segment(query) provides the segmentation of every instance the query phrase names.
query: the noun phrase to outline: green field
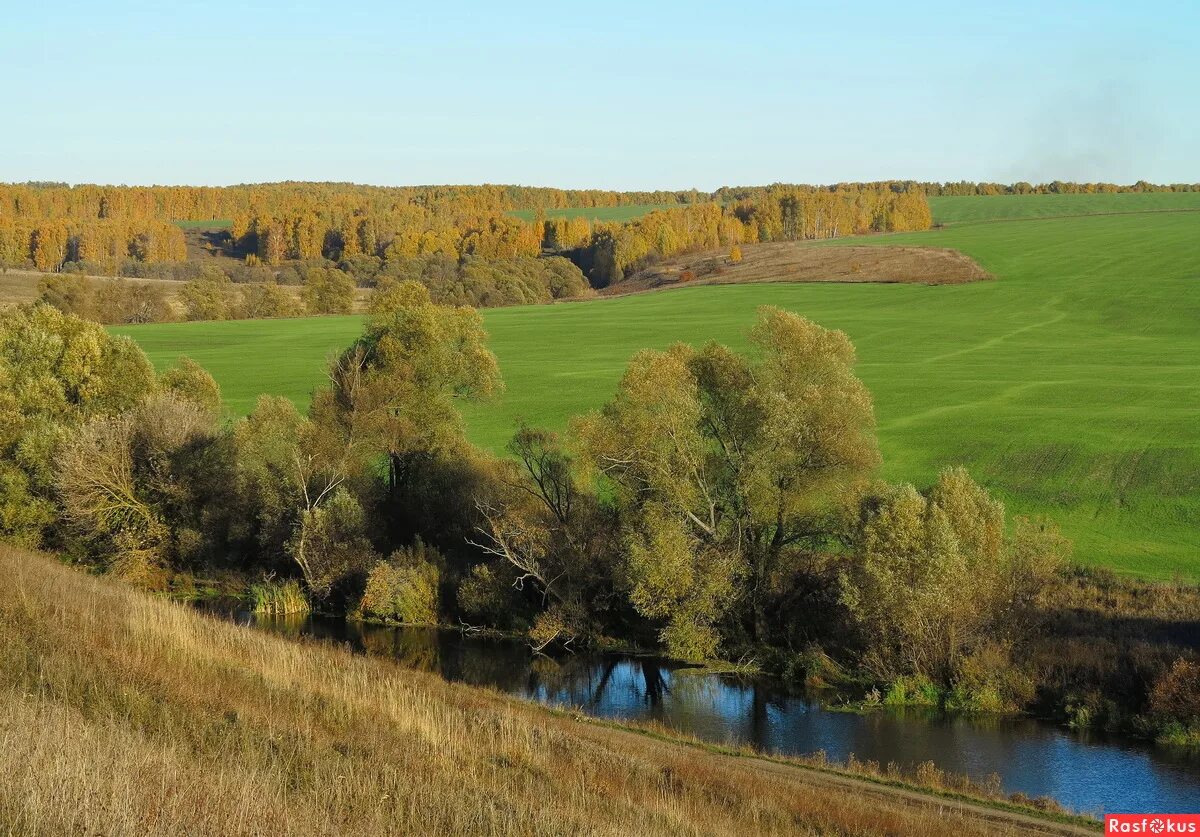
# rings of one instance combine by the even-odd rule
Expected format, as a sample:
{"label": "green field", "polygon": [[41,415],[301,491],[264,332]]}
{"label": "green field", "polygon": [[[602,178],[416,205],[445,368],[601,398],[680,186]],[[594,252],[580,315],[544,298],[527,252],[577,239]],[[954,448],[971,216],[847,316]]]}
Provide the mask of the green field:
{"label": "green field", "polygon": [[[654,211],[678,207],[681,204],[632,204],[628,205],[607,207],[578,207],[546,210],[546,218],[564,218],[583,217],[593,221],[620,222],[633,220]],[[509,214],[527,221],[532,221],[536,215],[536,210],[532,209],[512,210]]]}
{"label": "green field", "polygon": [[1185,211],[1200,211],[1200,192],[1180,192],[1172,193],[1063,194],[1009,195],[997,196],[936,196],[928,198],[936,223],[953,224],[969,222],[1140,212]]}
{"label": "green field", "polygon": [[[860,373],[875,395],[886,478],[928,482],[943,465],[962,462],[1020,513],[1048,513],[1075,539],[1079,559],[1151,577],[1200,575],[1200,212],[1096,216],[957,226],[926,233],[858,239],[856,243],[909,243],[962,249],[997,277],[997,281],[958,286],[866,285],[771,285],[707,287],[552,306],[488,310],[484,316],[509,389],[499,402],[466,409],[472,439],[498,451],[519,418],[561,428],[571,415],[596,407],[609,396],[631,353],[641,347],[714,339],[740,347],[758,304],[777,304],[849,333],[859,350]],[[215,373],[234,412],[248,411],[258,392],[283,393],[303,403],[309,390],[321,382],[324,357],[356,335],[356,317],[278,321],[152,325],[118,329],[137,338],[159,365],[185,352]]]}

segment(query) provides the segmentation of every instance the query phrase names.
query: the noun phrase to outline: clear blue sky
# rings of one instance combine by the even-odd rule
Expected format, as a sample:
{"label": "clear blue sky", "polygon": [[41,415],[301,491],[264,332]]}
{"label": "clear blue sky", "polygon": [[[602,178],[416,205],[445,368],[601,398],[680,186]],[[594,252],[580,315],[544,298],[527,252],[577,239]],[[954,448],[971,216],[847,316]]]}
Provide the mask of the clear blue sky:
{"label": "clear blue sky", "polygon": [[14,2],[0,21],[0,70],[7,93],[0,130],[0,181],[221,184],[292,179],[397,184],[482,182],[629,189],[715,187],[723,184],[888,179],[1200,181],[1200,2],[1011,2],[703,3],[610,2],[496,3],[288,2]]}

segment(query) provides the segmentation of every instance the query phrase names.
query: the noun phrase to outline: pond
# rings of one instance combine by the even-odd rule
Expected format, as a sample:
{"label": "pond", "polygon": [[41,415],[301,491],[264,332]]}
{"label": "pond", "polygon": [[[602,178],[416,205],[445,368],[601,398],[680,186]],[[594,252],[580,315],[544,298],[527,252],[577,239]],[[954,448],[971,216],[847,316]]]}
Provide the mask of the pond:
{"label": "pond", "polygon": [[1016,716],[956,716],[930,711],[884,709],[862,714],[830,711],[813,698],[770,679],[699,673],[665,660],[616,654],[581,654],[552,658],[534,655],[523,642],[472,637],[453,630],[367,625],[319,617],[273,618],[234,613],[237,621],[290,636],[332,640],[375,655],[388,655],[409,666],[436,673],[448,680],[489,687],[544,704],[577,707],[587,714],[613,720],[652,721],[715,743],[750,744],[768,753],[803,755],[823,750],[831,760],[845,761],[848,756],[911,768],[928,760],[944,770],[982,781],[991,773],[999,774],[1004,792],[1051,797],[1075,811],[1096,814],[1107,812],[1200,812],[1200,758],[1122,738],[1079,734],[1032,718]]}

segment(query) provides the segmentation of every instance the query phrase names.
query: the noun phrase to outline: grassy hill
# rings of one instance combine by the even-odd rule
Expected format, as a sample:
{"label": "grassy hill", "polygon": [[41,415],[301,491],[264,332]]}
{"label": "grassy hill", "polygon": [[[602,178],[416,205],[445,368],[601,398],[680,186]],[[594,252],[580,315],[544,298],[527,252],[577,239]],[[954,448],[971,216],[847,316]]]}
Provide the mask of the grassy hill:
{"label": "grassy hill", "polygon": [[929,200],[935,223],[946,224],[986,221],[1143,212],[1188,211],[1200,211],[1200,192],[1175,193],[1063,194],[1012,195],[992,196],[933,196]]}
{"label": "grassy hill", "polygon": [[0,765],[0,831],[13,834],[270,835],[392,834],[913,834],[950,835],[1087,833],[1084,823],[1058,822],[1016,811],[767,759],[720,753],[655,734],[641,734],[547,710],[330,645],[304,644],[214,619],[38,555],[0,545]]}
{"label": "grassy hill", "polygon": [[[489,310],[483,314],[508,387],[502,400],[466,409],[471,437],[499,451],[519,418],[561,429],[572,415],[597,407],[610,395],[630,355],[639,348],[715,339],[741,348],[757,305],[775,304],[849,333],[859,350],[859,371],[875,396],[886,478],[928,482],[944,464],[963,463],[1008,501],[1012,512],[1049,514],[1075,539],[1078,559],[1154,578],[1200,578],[1195,532],[1200,529],[1200,341],[1200,213],[1162,213],[1061,218],[955,226],[933,232],[859,239],[852,242],[957,248],[980,263],[997,280],[956,286],[796,284],[701,287],[554,306]],[[235,413],[248,411],[259,392],[283,393],[303,404],[310,389],[321,382],[326,355],[351,341],[360,326],[354,317],[289,321],[180,324],[126,328],[161,365],[186,352],[213,371]]]}

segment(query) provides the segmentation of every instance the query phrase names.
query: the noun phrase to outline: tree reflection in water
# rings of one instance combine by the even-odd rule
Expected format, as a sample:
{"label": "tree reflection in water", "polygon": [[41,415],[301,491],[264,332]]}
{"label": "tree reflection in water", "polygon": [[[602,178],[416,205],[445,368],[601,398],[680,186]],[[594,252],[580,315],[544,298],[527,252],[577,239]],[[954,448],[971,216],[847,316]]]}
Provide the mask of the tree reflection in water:
{"label": "tree reflection in water", "polygon": [[809,695],[795,693],[772,680],[725,677],[683,668],[669,662],[646,657],[582,654],[552,658],[534,654],[521,641],[484,639],[436,629],[375,626],[317,617],[260,617],[224,609],[223,615],[291,637],[304,636],[344,643],[368,654],[390,656],[407,666],[437,673],[449,680],[490,687],[547,704],[578,707],[590,715],[617,720],[654,721],[709,741],[753,744],[769,752],[802,754],[823,750],[836,761],[853,754],[861,760],[894,761],[908,769],[929,759],[945,770],[981,779],[997,771],[1007,792],[1020,791],[1032,796],[1049,795],[1078,810],[1136,810],[1150,812],[1200,810],[1200,761],[1190,756],[1114,738],[1086,737],[1022,716],[948,716],[929,710],[881,710],[863,715],[828,711]]}

